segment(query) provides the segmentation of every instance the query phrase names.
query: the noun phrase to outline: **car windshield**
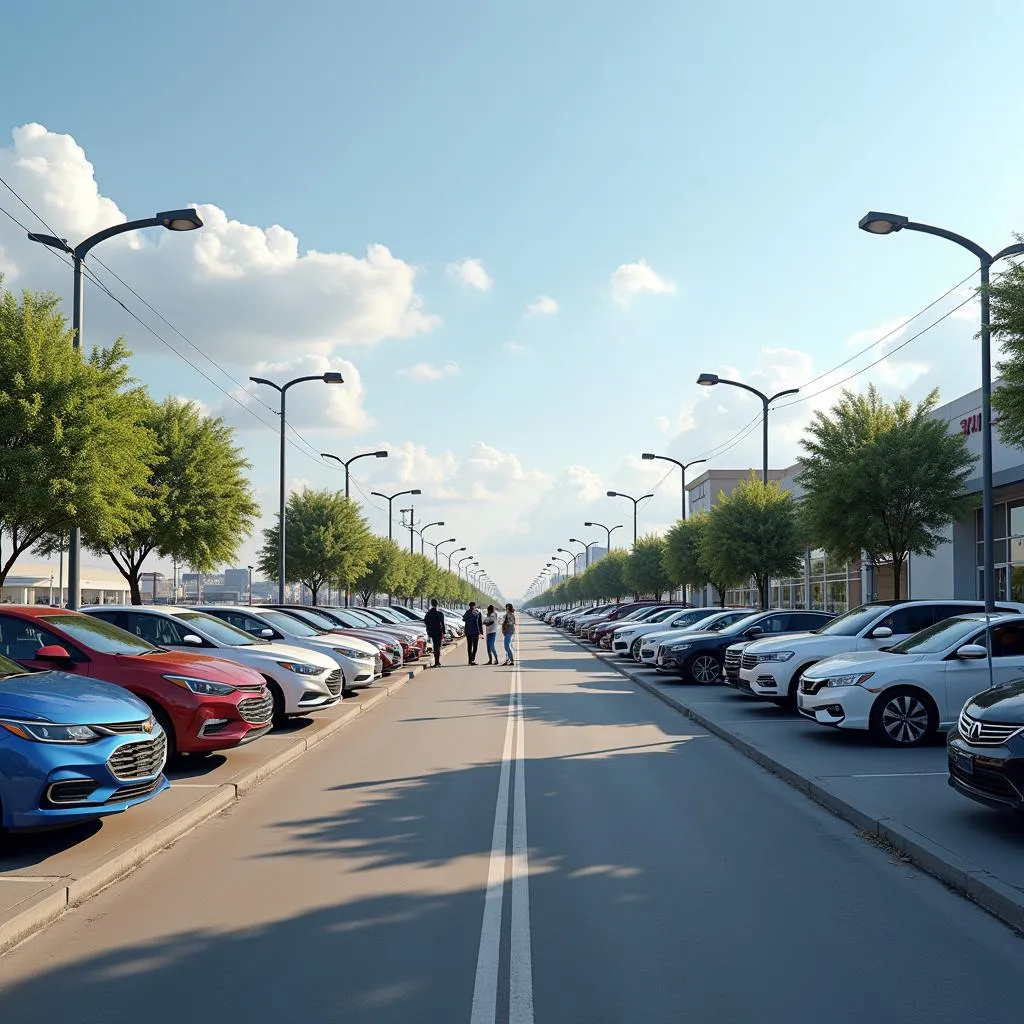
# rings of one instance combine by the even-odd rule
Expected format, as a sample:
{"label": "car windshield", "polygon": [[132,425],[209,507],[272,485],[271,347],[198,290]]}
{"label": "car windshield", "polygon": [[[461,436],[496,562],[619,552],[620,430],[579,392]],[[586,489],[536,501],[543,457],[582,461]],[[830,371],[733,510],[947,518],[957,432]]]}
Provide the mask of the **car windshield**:
{"label": "car windshield", "polygon": [[208,636],[218,642],[233,647],[252,646],[255,641],[251,635],[219,619],[204,613],[188,611],[174,613],[174,618],[187,624],[192,624]]}
{"label": "car windshield", "polygon": [[954,646],[958,646],[983,625],[976,619],[957,617],[944,620],[926,628],[888,649],[891,653],[902,654],[928,654],[941,653]]}
{"label": "car windshield", "polygon": [[816,631],[821,635],[842,636],[856,636],[875,619],[882,612],[890,610],[891,606],[882,604],[869,604],[856,607],[832,620],[826,625]]}
{"label": "car windshield", "polygon": [[699,619],[690,624],[694,627],[694,631],[719,631],[725,628],[734,620],[731,614],[727,613],[715,613]]}
{"label": "car windshield", "polygon": [[143,639],[92,615],[76,614],[62,614],[42,617],[40,621],[47,624],[57,626],[77,642],[97,653],[121,655],[141,655],[159,649]]}
{"label": "car windshield", "polygon": [[312,623],[326,631],[330,631],[339,624],[333,620],[333,619],[311,608],[303,608],[301,614],[302,620]]}
{"label": "car windshield", "polygon": [[677,609],[666,609],[658,613],[649,617],[646,621],[652,623],[665,621],[675,616],[677,612]]}
{"label": "car windshield", "polygon": [[291,636],[303,638],[319,636],[321,632],[300,619],[282,612],[268,610],[260,613],[260,617],[287,634]]}
{"label": "car windshield", "polygon": [[756,613],[749,614],[739,619],[734,621],[730,624],[713,631],[720,632],[725,632],[738,635],[743,633],[752,626],[757,625],[764,615],[761,611]]}
{"label": "car windshield", "polygon": [[28,670],[0,654],[0,680],[10,677],[29,674]]}
{"label": "car windshield", "polygon": [[400,618],[391,610],[378,607],[374,609],[375,614],[381,617],[388,622],[392,624],[399,624]]}

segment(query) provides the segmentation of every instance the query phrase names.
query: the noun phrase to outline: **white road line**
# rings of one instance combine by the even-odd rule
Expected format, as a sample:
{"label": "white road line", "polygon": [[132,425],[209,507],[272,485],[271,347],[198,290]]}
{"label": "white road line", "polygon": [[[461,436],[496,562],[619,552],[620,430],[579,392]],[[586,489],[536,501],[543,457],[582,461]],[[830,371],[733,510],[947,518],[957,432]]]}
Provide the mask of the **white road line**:
{"label": "white road line", "polygon": [[471,1024],[495,1024],[497,1011],[497,992],[500,961],[500,947],[503,897],[506,872],[507,825],[509,802],[509,784],[513,744],[513,736],[517,712],[516,683],[517,671],[514,675],[510,691],[505,735],[492,837],[492,842],[471,1013]]}
{"label": "white road line", "polygon": [[532,973],[532,947],[530,927],[529,879],[524,746],[525,724],[522,699],[522,685],[517,646],[517,665],[514,675],[518,722],[516,740],[513,810],[511,906],[510,987],[509,1024],[533,1024],[534,1017]]}
{"label": "white road line", "polygon": [[[941,772],[914,772],[892,773],[866,774],[852,774],[848,777],[855,778],[890,778],[913,777],[934,777],[947,776],[949,771]],[[834,776],[840,778],[844,776]]]}

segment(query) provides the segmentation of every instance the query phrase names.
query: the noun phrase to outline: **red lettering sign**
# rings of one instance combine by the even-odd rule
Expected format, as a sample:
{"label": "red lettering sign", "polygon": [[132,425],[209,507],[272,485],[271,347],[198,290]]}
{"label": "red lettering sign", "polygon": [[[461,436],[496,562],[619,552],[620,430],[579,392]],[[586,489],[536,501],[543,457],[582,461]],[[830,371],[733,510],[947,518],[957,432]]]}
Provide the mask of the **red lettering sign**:
{"label": "red lettering sign", "polygon": [[965,418],[960,420],[960,428],[963,435],[969,435],[980,432],[982,428],[982,416],[980,412],[971,415]]}

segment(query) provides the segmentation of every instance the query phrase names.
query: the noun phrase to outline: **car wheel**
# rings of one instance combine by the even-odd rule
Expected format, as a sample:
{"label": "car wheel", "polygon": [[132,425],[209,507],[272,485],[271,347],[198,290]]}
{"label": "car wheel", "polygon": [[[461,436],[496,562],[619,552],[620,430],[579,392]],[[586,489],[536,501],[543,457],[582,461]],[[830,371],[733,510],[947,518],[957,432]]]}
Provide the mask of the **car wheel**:
{"label": "car wheel", "polygon": [[641,644],[641,639],[638,639],[633,642],[630,649],[630,653],[634,660],[639,660],[639,655]]}
{"label": "car wheel", "polygon": [[706,685],[718,682],[721,677],[722,667],[722,660],[716,653],[708,652],[693,656],[688,662],[684,678],[689,677],[693,682]]}
{"label": "car wheel", "polygon": [[150,704],[150,708],[154,717],[163,730],[167,738],[167,750],[166,763],[169,764],[178,757],[178,748],[174,728],[169,717],[162,707]]}
{"label": "car wheel", "polygon": [[795,673],[790,682],[788,692],[784,698],[780,698],[775,701],[780,707],[792,708],[796,708],[799,688],[804,672],[812,666],[811,663],[803,666]]}
{"label": "car wheel", "polygon": [[287,718],[284,698],[283,693],[277,683],[268,679],[267,681],[267,688],[271,696],[273,703],[272,720],[274,728],[280,728],[287,722]]}
{"label": "car wheel", "polygon": [[908,687],[898,687],[884,693],[876,700],[871,712],[869,725],[871,734],[879,743],[889,746],[911,747],[921,745],[934,734],[938,725],[938,713],[933,701],[921,691]]}

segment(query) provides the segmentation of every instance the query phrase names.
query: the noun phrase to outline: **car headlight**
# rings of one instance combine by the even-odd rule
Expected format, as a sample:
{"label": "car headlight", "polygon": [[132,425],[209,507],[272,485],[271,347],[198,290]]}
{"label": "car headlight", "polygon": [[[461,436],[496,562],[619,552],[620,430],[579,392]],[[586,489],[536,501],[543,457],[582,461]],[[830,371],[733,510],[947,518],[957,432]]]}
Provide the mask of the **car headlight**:
{"label": "car headlight", "polygon": [[826,681],[826,687],[849,687],[858,685],[862,685],[873,677],[873,672],[857,674],[848,674],[829,677]]}
{"label": "car headlight", "polygon": [[667,650],[671,652],[676,652],[680,651],[685,650],[692,646],[692,643],[682,643],[669,646]]}
{"label": "car headlight", "polygon": [[23,739],[39,742],[50,743],[75,744],[87,743],[100,738],[101,734],[84,725],[56,725],[48,723],[17,721],[19,720],[0,720],[0,727]]}
{"label": "car headlight", "polygon": [[354,660],[359,660],[370,659],[374,656],[366,652],[350,648],[342,647],[334,647],[333,650],[337,653]]}
{"label": "car headlight", "polygon": [[632,635],[637,631],[634,629],[624,629],[620,630],[615,631],[620,638],[624,638]]}
{"label": "car headlight", "polygon": [[781,662],[786,662],[794,656],[794,651],[782,651],[778,652],[773,652],[756,655],[758,663]]}
{"label": "car headlight", "polygon": [[296,674],[308,676],[318,675],[326,671],[323,667],[300,662],[286,661],[278,661],[276,664],[281,667]]}
{"label": "car headlight", "polygon": [[172,674],[163,675],[164,679],[192,692],[197,694],[211,696],[225,696],[235,692],[236,687],[223,683],[204,679]]}

